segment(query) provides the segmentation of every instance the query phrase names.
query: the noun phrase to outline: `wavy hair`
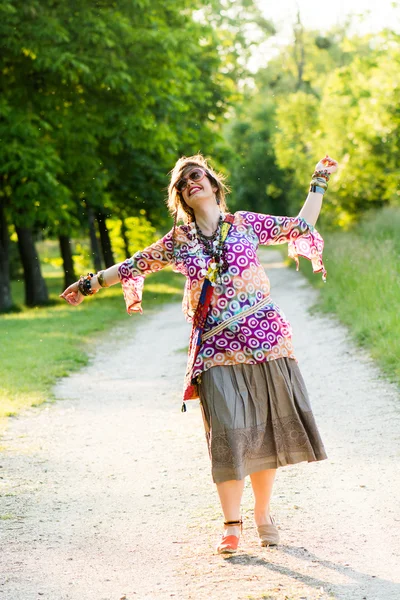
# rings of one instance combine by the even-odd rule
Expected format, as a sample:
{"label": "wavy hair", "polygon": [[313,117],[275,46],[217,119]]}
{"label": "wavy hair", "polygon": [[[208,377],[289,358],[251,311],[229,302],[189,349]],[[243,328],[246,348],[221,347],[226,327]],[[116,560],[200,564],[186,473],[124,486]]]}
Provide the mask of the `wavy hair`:
{"label": "wavy hair", "polygon": [[228,209],[225,197],[230,190],[224,183],[225,178],[223,174],[215,172],[209,165],[206,158],[199,154],[188,157],[183,156],[179,159],[170,173],[170,182],[168,188],[168,194],[167,205],[170,212],[174,219],[174,227],[180,219],[186,224],[195,220],[193,209],[186,204],[181,193],[176,189],[175,185],[188,167],[200,167],[206,171],[206,175],[212,185],[217,187],[216,195],[221,211],[226,212]]}

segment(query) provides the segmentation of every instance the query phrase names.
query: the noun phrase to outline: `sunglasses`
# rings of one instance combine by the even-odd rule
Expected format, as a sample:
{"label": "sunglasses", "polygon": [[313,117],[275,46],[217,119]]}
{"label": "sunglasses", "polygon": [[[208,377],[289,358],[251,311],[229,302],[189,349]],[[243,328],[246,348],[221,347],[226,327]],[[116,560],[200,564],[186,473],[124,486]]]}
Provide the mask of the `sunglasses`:
{"label": "sunglasses", "polygon": [[199,168],[195,168],[188,174],[187,178],[183,178],[179,179],[175,185],[175,187],[180,194],[187,188],[189,180],[195,183],[199,182],[205,177],[207,173],[203,169]]}

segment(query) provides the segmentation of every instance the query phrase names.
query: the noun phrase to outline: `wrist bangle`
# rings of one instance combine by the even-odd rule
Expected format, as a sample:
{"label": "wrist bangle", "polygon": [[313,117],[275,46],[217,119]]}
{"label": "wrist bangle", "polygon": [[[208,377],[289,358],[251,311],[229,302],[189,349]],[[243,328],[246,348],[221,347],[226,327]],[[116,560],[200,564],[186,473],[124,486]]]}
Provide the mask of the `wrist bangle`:
{"label": "wrist bangle", "polygon": [[325,189],[327,189],[328,185],[326,181],[323,179],[317,178],[313,178],[310,183],[312,185],[316,185]]}
{"label": "wrist bangle", "polygon": [[323,195],[325,193],[326,189],[317,185],[312,185],[311,183],[310,188],[309,192],[320,193]]}
{"label": "wrist bangle", "polygon": [[104,270],[102,270],[97,273],[97,280],[101,288],[111,287],[106,283],[104,275]]}

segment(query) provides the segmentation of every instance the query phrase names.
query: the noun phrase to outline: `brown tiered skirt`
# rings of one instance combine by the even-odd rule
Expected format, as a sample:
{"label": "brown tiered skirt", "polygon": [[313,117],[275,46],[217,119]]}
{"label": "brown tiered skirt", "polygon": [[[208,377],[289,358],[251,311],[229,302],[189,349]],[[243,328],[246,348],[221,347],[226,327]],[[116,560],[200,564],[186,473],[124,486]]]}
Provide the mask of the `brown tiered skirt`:
{"label": "brown tiered skirt", "polygon": [[211,461],[211,469],[213,481],[219,483],[230,480],[240,480],[251,473],[267,469],[276,468],[305,461],[309,462],[322,460],[327,458],[313,415],[306,387],[297,363],[294,359],[281,358],[257,364],[240,364],[229,366],[215,366],[202,373],[199,389],[207,442]]}

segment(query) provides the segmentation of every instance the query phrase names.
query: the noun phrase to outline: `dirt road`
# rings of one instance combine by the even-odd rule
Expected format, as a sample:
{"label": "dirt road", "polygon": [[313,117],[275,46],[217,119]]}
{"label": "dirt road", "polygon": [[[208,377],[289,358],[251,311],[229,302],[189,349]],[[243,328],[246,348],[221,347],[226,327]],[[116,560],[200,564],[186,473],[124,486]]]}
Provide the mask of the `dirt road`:
{"label": "dirt road", "polygon": [[280,528],[282,544],[278,549],[260,549],[252,519],[252,494],[247,482],[243,504],[245,526],[239,554],[227,560],[212,553],[222,529],[222,518],[210,471],[199,406],[192,401],[186,414],[179,412],[188,330],[178,305],[168,305],[162,313],[131,317],[96,349],[89,367],[59,382],[55,390],[60,401],[11,420],[0,455],[0,546],[0,600],[153,600],[175,598],[185,600],[293,600],[308,599],[400,600],[400,398],[397,390],[380,377],[376,367],[350,343],[346,330],[334,321],[309,312],[316,295],[300,274],[283,267],[279,252],[266,253],[273,297],[283,309],[293,326],[295,350],[310,394],[315,416],[329,456],[324,462],[286,467],[278,472],[272,509]]}

